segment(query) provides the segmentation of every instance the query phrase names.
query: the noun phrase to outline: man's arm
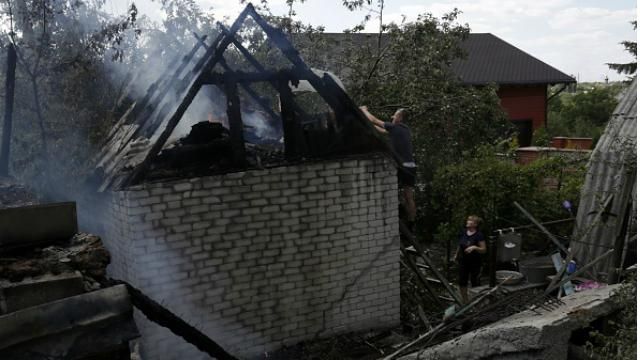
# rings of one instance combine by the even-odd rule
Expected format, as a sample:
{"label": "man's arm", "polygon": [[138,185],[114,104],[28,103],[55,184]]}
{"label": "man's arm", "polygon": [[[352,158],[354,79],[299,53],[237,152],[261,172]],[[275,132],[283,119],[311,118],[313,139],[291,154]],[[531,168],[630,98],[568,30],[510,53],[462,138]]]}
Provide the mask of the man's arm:
{"label": "man's arm", "polygon": [[387,132],[384,127],[384,122],[376,117],[367,110],[369,109],[365,106],[361,106],[360,108],[370,122],[371,122],[375,125],[377,130],[383,133],[387,133]]}

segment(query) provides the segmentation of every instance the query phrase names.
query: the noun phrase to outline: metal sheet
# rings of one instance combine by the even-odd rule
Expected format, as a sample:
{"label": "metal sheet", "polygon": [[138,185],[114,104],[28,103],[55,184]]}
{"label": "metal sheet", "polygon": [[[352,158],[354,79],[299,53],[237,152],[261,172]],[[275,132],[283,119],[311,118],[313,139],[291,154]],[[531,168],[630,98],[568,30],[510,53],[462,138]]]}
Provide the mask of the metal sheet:
{"label": "metal sheet", "polygon": [[58,203],[33,205],[15,208],[0,209],[0,250],[4,250],[11,249],[39,244],[45,244],[57,241],[69,239],[77,233],[78,228],[75,202],[67,202],[63,203]]}
{"label": "metal sheet", "polygon": [[[626,205],[630,199],[633,203],[633,208],[636,209],[636,180],[634,174],[630,174],[628,170],[635,169],[637,136],[637,91],[637,80],[634,80],[614,111],[610,120],[604,132],[590,158],[587,172],[581,195],[571,247],[575,251],[579,266],[590,261],[603,254],[614,246],[616,238],[622,224]],[[582,241],[577,241],[587,230],[605,198],[610,194],[614,196],[611,206],[599,222]],[[595,273],[603,273],[607,271],[613,258],[611,257],[595,266]]]}

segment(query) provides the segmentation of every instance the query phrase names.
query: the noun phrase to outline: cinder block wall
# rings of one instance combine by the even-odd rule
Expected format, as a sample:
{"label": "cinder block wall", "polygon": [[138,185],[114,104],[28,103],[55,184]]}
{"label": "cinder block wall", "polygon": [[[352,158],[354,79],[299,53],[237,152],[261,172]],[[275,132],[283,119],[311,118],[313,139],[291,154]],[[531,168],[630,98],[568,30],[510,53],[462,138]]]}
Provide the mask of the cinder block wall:
{"label": "cinder block wall", "polygon": [[[114,258],[109,269],[112,276],[127,280],[204,332],[237,357],[253,357],[312,337],[397,325],[400,314],[398,204],[396,173],[389,159],[381,155],[369,155],[365,158],[328,161],[137,186],[113,194],[109,214],[110,220],[105,241]],[[156,325],[137,317],[143,334],[142,349],[145,359],[208,359],[194,347]]]}

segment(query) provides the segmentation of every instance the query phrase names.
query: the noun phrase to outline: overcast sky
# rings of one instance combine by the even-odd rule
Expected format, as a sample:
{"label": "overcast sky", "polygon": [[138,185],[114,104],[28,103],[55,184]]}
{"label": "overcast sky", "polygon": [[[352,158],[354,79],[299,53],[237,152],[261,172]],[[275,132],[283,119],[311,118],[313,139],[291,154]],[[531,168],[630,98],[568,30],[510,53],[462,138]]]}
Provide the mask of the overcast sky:
{"label": "overcast sky", "polygon": [[[638,17],[636,0],[535,0],[531,1],[513,0],[468,0],[458,1],[414,0],[386,0],[383,14],[385,22],[393,21],[400,23],[405,15],[408,22],[414,20],[418,14],[428,12],[438,16],[457,8],[463,12],[459,19],[461,23],[468,23],[472,32],[491,33],[514,45],[533,56],[566,73],[578,77],[579,81],[604,81],[606,75],[612,81],[626,78],[608,69],[606,62],[629,62],[634,59],[619,43],[624,40],[636,40],[637,36],[630,22]],[[327,32],[340,32],[359,23],[368,12],[367,10],[351,12],[342,6],[342,0],[306,0],[303,4],[295,3],[296,19],[315,25],[324,25]],[[236,0],[194,0],[205,10],[212,11],[217,18],[228,17],[233,20],[244,7]],[[139,12],[155,19],[161,16],[157,0],[136,0]],[[133,0],[107,0],[107,10],[122,13]],[[269,4],[274,14],[284,14],[288,11],[284,0],[271,0]],[[371,21],[366,30],[376,31],[375,22]]]}

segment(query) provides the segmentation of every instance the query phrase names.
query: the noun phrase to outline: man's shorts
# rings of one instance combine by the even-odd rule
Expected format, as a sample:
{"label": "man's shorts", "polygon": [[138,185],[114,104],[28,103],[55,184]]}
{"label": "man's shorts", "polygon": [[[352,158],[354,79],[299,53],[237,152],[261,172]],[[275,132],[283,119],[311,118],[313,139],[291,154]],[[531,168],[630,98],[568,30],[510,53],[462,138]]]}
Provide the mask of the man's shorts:
{"label": "man's shorts", "polygon": [[398,168],[398,172],[397,173],[399,185],[401,187],[414,187],[416,182],[416,167],[405,167],[403,166]]}

